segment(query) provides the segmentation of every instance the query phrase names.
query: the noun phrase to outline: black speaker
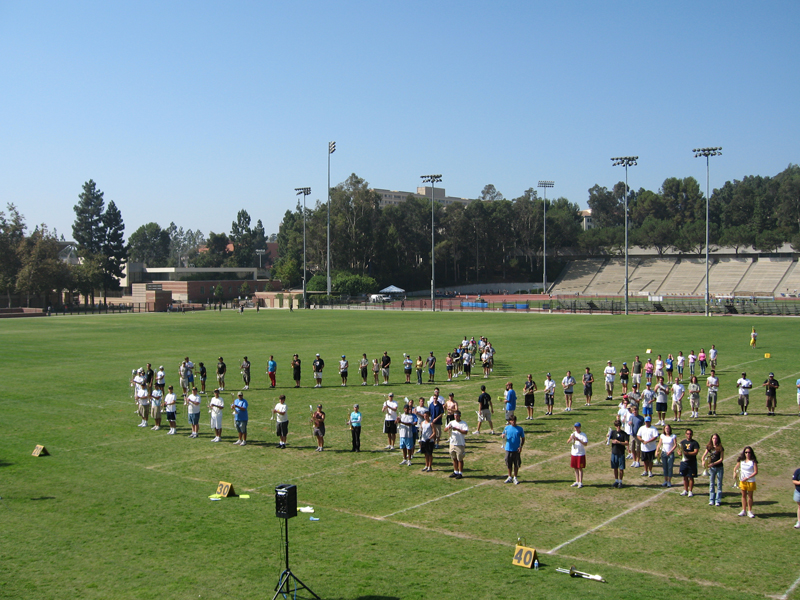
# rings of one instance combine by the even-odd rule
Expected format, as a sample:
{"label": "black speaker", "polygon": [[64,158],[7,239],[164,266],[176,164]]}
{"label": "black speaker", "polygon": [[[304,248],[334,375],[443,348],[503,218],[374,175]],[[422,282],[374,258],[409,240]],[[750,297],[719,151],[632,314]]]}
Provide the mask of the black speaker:
{"label": "black speaker", "polygon": [[276,511],[276,517],[287,519],[297,516],[297,489],[295,485],[285,484],[280,484],[275,489]]}

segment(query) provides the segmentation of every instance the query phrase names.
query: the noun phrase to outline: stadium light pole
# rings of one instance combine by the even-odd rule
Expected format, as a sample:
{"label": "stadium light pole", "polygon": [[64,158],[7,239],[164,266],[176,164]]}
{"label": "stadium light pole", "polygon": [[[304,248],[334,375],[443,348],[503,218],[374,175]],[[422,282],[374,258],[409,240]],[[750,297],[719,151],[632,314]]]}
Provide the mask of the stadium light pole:
{"label": "stadium light pole", "polygon": [[543,210],[544,215],[543,220],[543,294],[547,292],[546,277],[546,192],[547,188],[551,188],[555,186],[553,181],[538,181],[538,187],[543,189],[544,193]]}
{"label": "stadium light pole", "polygon": [[442,181],[442,174],[435,174],[433,175],[423,175],[421,178],[423,183],[430,183],[432,191],[431,194],[431,293],[432,311],[435,311],[435,258],[434,254],[435,250],[434,239],[434,197],[435,183]]}
{"label": "stadium light pole", "polygon": [[628,244],[628,167],[637,165],[638,156],[621,157],[611,158],[613,162],[612,166],[625,166],[625,188],[624,205],[625,251],[625,314],[629,315],[629,267]]}
{"label": "stadium light pole", "polygon": [[710,196],[709,183],[710,179],[709,168],[709,158],[712,156],[717,156],[722,154],[722,147],[693,148],[694,157],[705,157],[707,162],[707,183],[706,206],[706,220],[705,243],[705,259],[706,273],[705,296],[705,317],[710,315],[709,261],[709,212]]}
{"label": "stadium light pole", "polygon": [[311,187],[304,187],[302,188],[294,188],[298,195],[303,195],[303,271],[302,282],[303,308],[307,308],[306,299],[306,224],[306,198],[311,192]]}
{"label": "stadium light pole", "polygon": [[330,249],[330,158],[331,154],[335,152],[336,148],[336,142],[334,141],[329,142],[328,163],[327,207],[327,294],[329,298],[331,295],[331,272]]}

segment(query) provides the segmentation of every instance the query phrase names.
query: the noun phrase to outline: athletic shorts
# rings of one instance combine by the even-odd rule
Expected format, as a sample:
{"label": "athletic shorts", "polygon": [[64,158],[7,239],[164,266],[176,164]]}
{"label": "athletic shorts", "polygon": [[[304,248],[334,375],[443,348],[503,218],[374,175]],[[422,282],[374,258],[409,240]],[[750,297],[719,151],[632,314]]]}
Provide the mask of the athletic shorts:
{"label": "athletic shorts", "polygon": [[633,374],[632,377],[632,382],[638,384],[642,383],[641,382],[641,374]]}
{"label": "athletic shorts", "polygon": [[176,421],[176,412],[168,412],[170,411],[166,412],[166,417],[168,421],[172,421],[172,422]]}
{"label": "athletic shorts", "polygon": [[679,471],[681,476],[688,478],[697,478],[697,461],[681,461]]}
{"label": "athletic shorts", "polygon": [[738,404],[742,406],[745,406],[749,404],[749,394],[747,395],[742,395],[740,394],[738,398]]}
{"label": "athletic shorts", "polygon": [[408,450],[414,448],[414,437],[400,437],[400,449],[404,449]]}
{"label": "athletic shorts", "polygon": [[321,427],[317,427],[313,428],[313,432],[312,432],[314,436],[324,437],[325,435],[325,427],[323,426]]}
{"label": "athletic shorts", "polygon": [[517,451],[506,451],[505,456],[505,462],[506,466],[510,469],[517,468],[521,465],[521,452]]}
{"label": "athletic shorts", "polygon": [[714,391],[709,391],[708,394],[708,403],[713,403],[717,401],[717,398],[718,392]]}
{"label": "athletic shorts", "polygon": [[549,406],[555,405],[554,404],[554,395],[552,394],[545,394],[545,404]]}
{"label": "athletic shorts", "polygon": [[667,411],[667,403],[665,402],[657,402],[656,405],[656,411],[660,413],[663,413]]}
{"label": "athletic shorts", "polygon": [[397,425],[395,421],[389,420],[384,420],[384,424],[383,433],[386,434],[397,434]]}
{"label": "athletic shorts", "polygon": [[451,445],[449,450],[450,456],[453,460],[461,462],[464,458],[465,454],[465,446],[453,446]]}
{"label": "athletic shorts", "polygon": [[313,377],[313,378],[318,380],[322,378],[322,373],[321,371],[319,372],[314,372]]}
{"label": "athletic shorts", "polygon": [[584,396],[592,396],[593,394],[592,385],[584,385],[583,392]]}
{"label": "athletic shorts", "polygon": [[586,459],[585,455],[581,456],[571,456],[570,464],[571,468],[576,469],[581,469],[585,468],[586,464]]}
{"label": "athletic shorts", "polygon": [[211,428],[216,429],[222,429],[222,411],[216,414],[212,413],[210,417],[210,424]]}
{"label": "athletic shorts", "polygon": [[341,371],[340,374],[341,377],[346,378],[348,377],[348,372],[346,369],[345,371]]}
{"label": "athletic shorts", "polygon": [[625,469],[625,454],[611,454],[610,464],[612,469],[616,469],[623,470]]}
{"label": "athletic shorts", "polygon": [[420,447],[421,452],[426,455],[429,455],[433,453],[435,444],[432,440],[428,440],[430,441],[425,441],[421,442]]}
{"label": "athletic shorts", "polygon": [[247,421],[236,420],[235,422],[235,426],[238,433],[245,434],[247,433]]}
{"label": "athletic shorts", "polygon": [[382,368],[381,370],[383,377],[388,378],[389,376],[389,368]]}
{"label": "athletic shorts", "polygon": [[652,404],[642,408],[642,416],[651,416],[652,418],[653,412]]}
{"label": "athletic shorts", "polygon": [[748,492],[752,492],[756,491],[757,487],[756,482],[742,482],[740,481],[738,485],[740,490]]}
{"label": "athletic shorts", "polygon": [[198,425],[199,423],[199,418],[200,414],[199,412],[197,413],[189,413],[188,416],[188,420],[190,425]]}
{"label": "athletic shorts", "polygon": [[368,374],[368,371],[366,367],[364,367],[360,369],[361,377],[363,378],[367,378]]}
{"label": "athletic shorts", "polygon": [[524,405],[527,407],[534,407],[535,403],[535,396],[533,395],[525,395],[524,398]]}
{"label": "athletic shorts", "polygon": [[276,423],[276,436],[281,437],[286,437],[288,433],[288,421]]}
{"label": "athletic shorts", "polygon": [[644,462],[652,462],[654,459],[655,455],[655,451],[643,451],[641,455],[643,463]]}
{"label": "athletic shorts", "polygon": [[412,373],[412,369],[410,368],[406,368],[408,369],[404,369],[404,374],[407,375],[411,375]]}

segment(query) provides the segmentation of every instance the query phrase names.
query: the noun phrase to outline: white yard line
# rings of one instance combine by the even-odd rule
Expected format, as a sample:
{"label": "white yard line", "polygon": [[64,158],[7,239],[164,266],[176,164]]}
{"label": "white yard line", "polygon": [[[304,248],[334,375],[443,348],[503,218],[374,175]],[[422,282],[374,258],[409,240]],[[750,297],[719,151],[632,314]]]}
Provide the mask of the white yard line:
{"label": "white yard line", "polygon": [[786,600],[789,596],[800,584],[800,575],[787,590],[780,596],[780,600]]}

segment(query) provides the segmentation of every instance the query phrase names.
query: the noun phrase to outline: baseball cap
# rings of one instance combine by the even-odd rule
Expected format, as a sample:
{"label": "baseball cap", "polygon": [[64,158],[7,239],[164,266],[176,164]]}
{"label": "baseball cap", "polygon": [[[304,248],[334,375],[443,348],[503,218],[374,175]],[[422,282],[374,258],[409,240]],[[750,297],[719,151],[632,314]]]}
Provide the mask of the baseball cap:
{"label": "baseball cap", "polygon": [[159,369],[164,369],[164,367],[162,364],[160,367],[159,365]]}
{"label": "baseball cap", "polygon": [[344,359],[347,357],[344,355],[340,356]]}
{"label": "baseball cap", "polygon": [[548,372],[547,375],[548,377],[551,376],[551,373]]}
{"label": "baseball cap", "polygon": [[647,381],[646,384],[646,386],[650,386],[653,384],[649,381]]}
{"label": "baseball cap", "polygon": [[319,357],[320,355],[321,354],[317,353],[316,356]]}
{"label": "baseball cap", "polygon": [[653,420],[649,417],[645,417],[645,422],[650,422]]}
{"label": "baseball cap", "polygon": [[241,391],[239,391],[237,395],[243,397],[243,392]]}
{"label": "baseball cap", "polygon": [[390,392],[388,395],[389,397],[393,397],[394,395],[394,394]]}
{"label": "baseball cap", "polygon": [[574,425],[575,428],[579,428],[581,427],[581,423],[580,422],[576,422]]}
{"label": "baseball cap", "polygon": [[318,404],[318,408],[322,408],[322,404]]}
{"label": "baseball cap", "polygon": [[772,373],[769,373],[769,377],[774,377],[774,373],[770,372]]}
{"label": "baseball cap", "polygon": [[610,360],[608,360],[607,363],[612,363],[612,361]]}

